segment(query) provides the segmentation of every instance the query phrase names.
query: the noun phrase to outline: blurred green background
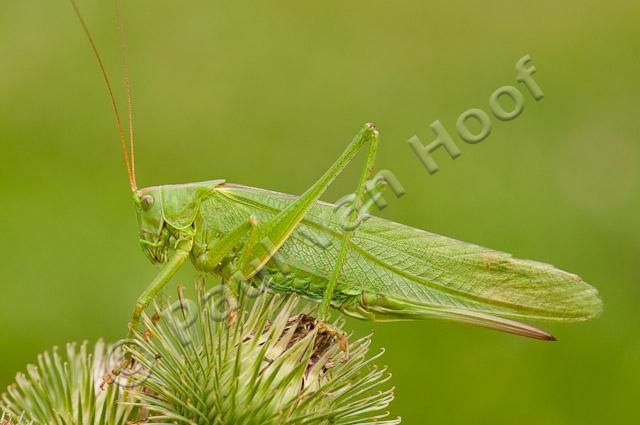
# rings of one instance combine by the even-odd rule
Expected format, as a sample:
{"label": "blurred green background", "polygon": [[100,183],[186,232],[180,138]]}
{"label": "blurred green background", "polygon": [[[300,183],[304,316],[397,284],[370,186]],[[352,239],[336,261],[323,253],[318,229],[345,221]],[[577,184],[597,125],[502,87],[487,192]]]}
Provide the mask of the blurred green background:
{"label": "blurred green background", "polygon": [[[407,190],[405,198],[393,199],[381,215],[413,226],[553,264],[579,274],[602,292],[606,313],[590,323],[545,326],[559,338],[558,343],[545,343],[460,325],[436,322],[391,324],[349,323],[359,334],[375,329],[377,345],[388,349],[383,359],[393,373],[398,396],[391,409],[409,424],[617,424],[638,422],[640,394],[640,127],[637,104],[640,93],[640,3],[636,1],[488,2],[396,0],[299,2],[195,1],[179,2],[131,0],[124,5],[134,93],[139,185],[222,179],[298,195],[324,171],[364,122],[376,122],[382,134],[378,168],[393,170]],[[40,351],[75,340],[123,337],[134,300],[155,272],[138,247],[135,221],[110,108],[96,64],[69,4],[64,0],[31,2],[4,0],[0,17],[0,259],[0,383],[3,388]],[[493,121],[493,133],[479,145],[466,145],[456,137],[463,155],[453,162],[443,150],[435,155],[442,170],[430,177],[405,141],[416,133],[424,143],[434,139],[428,124],[439,118],[454,136],[457,115],[474,106],[488,110],[488,95],[504,84],[518,85],[525,95],[524,114],[509,123]],[[79,0],[123,102],[122,67],[111,1]],[[538,103],[515,82],[514,62],[530,53],[545,98]],[[332,201],[353,190],[360,167],[355,166],[340,178],[324,199]]]}

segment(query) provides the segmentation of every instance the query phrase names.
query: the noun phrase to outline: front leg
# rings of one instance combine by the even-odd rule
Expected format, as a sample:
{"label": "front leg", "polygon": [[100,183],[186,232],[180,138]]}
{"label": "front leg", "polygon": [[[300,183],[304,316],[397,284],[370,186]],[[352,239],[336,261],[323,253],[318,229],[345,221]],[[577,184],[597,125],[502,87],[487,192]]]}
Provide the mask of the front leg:
{"label": "front leg", "polygon": [[[129,326],[128,341],[132,341],[135,337],[136,329],[143,311],[176,273],[188,258],[193,246],[193,237],[190,236],[179,240],[176,246],[174,255],[169,260],[137,300]],[[114,378],[120,375],[121,371],[129,367],[132,362],[132,357],[131,353],[127,351],[117,368],[110,373],[105,375],[100,388],[104,388],[105,385],[114,382]]]}
{"label": "front leg", "polygon": [[129,331],[128,338],[131,339],[135,337],[135,332],[140,319],[141,314],[155,297],[164,287],[180,268],[188,258],[193,246],[193,237],[188,237],[180,240],[177,244],[174,255],[170,257],[169,261],[164,265],[160,271],[137,300],[129,327]]}

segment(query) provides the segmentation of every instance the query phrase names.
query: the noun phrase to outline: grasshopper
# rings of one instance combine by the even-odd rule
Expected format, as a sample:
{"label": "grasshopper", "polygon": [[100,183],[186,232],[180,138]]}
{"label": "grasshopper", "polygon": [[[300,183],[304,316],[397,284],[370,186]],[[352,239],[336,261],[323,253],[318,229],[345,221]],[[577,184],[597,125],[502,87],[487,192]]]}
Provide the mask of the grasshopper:
{"label": "grasshopper", "polygon": [[[299,197],[219,180],[136,188],[130,88],[127,67],[127,56],[118,4],[116,0],[118,24],[125,65],[125,80],[129,109],[129,137],[127,142],[110,82],[90,33],[74,1],[70,0],[79,18],[101,70],[112,102],[139,229],[139,242],[152,263],[161,265],[160,271],[137,300],[129,327],[131,333],[135,332],[142,312],[189,259],[196,270],[217,276],[227,283],[241,280],[255,285],[261,279],[273,291],[299,294],[320,304],[319,318],[326,321],[332,308],[352,317],[373,321],[440,319],[463,322],[542,340],[556,340],[547,332],[522,322],[526,320],[581,321],[596,317],[602,311],[602,304],[597,291],[578,276],[539,262],[518,259],[507,254],[375,217],[360,221],[358,226],[345,227],[335,217],[335,206],[318,200],[327,188],[362,149],[368,152],[355,193],[351,218],[357,221],[374,167],[379,135],[373,123],[364,125],[328,170]],[[332,242],[323,246],[309,244],[308,235],[315,235]]]}

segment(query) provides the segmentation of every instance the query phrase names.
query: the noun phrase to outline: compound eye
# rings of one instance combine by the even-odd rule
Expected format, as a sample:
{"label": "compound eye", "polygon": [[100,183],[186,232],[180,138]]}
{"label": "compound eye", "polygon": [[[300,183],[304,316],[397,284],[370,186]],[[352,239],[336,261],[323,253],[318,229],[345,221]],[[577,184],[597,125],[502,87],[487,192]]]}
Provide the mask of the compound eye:
{"label": "compound eye", "polygon": [[154,202],[154,198],[150,195],[146,195],[142,197],[141,202],[142,209],[146,211],[150,209]]}

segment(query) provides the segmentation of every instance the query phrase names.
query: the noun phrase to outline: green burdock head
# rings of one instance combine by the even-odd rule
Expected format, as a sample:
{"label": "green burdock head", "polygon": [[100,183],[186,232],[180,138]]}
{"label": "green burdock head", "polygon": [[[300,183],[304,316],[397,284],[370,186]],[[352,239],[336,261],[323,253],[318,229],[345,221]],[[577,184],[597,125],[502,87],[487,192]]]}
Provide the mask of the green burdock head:
{"label": "green burdock head", "polygon": [[6,415],[8,424],[95,425],[126,425],[137,414],[134,407],[122,403],[132,400],[123,388],[113,385],[101,391],[98,387],[101,377],[100,372],[106,368],[107,356],[112,348],[99,341],[91,353],[86,342],[79,346],[72,343],[67,345],[65,354],[61,354],[57,348],[53,349],[52,353],[46,352],[38,356],[36,365],[28,365],[26,373],[19,373],[16,377],[16,382],[8,387],[6,393],[2,394],[0,409],[1,415]]}
{"label": "green burdock head", "polygon": [[26,423],[66,425],[124,425],[128,423],[156,423],[214,425],[247,424],[275,425],[398,424],[400,419],[389,419],[385,410],[393,398],[393,389],[385,388],[390,378],[385,369],[373,365],[380,354],[367,358],[371,338],[363,337],[346,345],[338,324],[324,325],[314,319],[314,307],[293,296],[241,292],[238,308],[226,308],[224,290],[220,286],[206,292],[200,285],[196,297],[183,299],[158,309],[153,318],[142,316],[147,331],[125,344],[118,344],[133,353],[136,366],[102,391],[98,383],[118,358],[109,359],[109,353],[120,354],[118,350],[99,342],[91,355],[85,343],[81,346],[69,345],[65,357],[56,352],[39,356],[37,366],[29,366],[26,374],[21,374],[2,398],[1,411]]}
{"label": "green burdock head", "polygon": [[185,300],[163,310],[158,321],[145,317],[144,322],[147,329],[147,339],[139,337],[140,344],[133,347],[134,359],[151,373],[140,372],[141,382],[147,391],[136,393],[137,405],[149,411],[149,418],[155,421],[179,424],[237,424],[286,425],[319,424],[398,424],[400,419],[384,420],[388,413],[384,411],[393,398],[393,389],[380,389],[391,378],[388,373],[372,364],[380,356],[366,357],[371,340],[367,337],[351,342],[347,352],[338,327],[326,326],[318,323],[308,305],[294,296],[282,296],[263,293],[253,299],[244,292],[240,299],[238,310],[225,308],[224,288],[218,287],[206,293],[201,288],[195,301]]}

